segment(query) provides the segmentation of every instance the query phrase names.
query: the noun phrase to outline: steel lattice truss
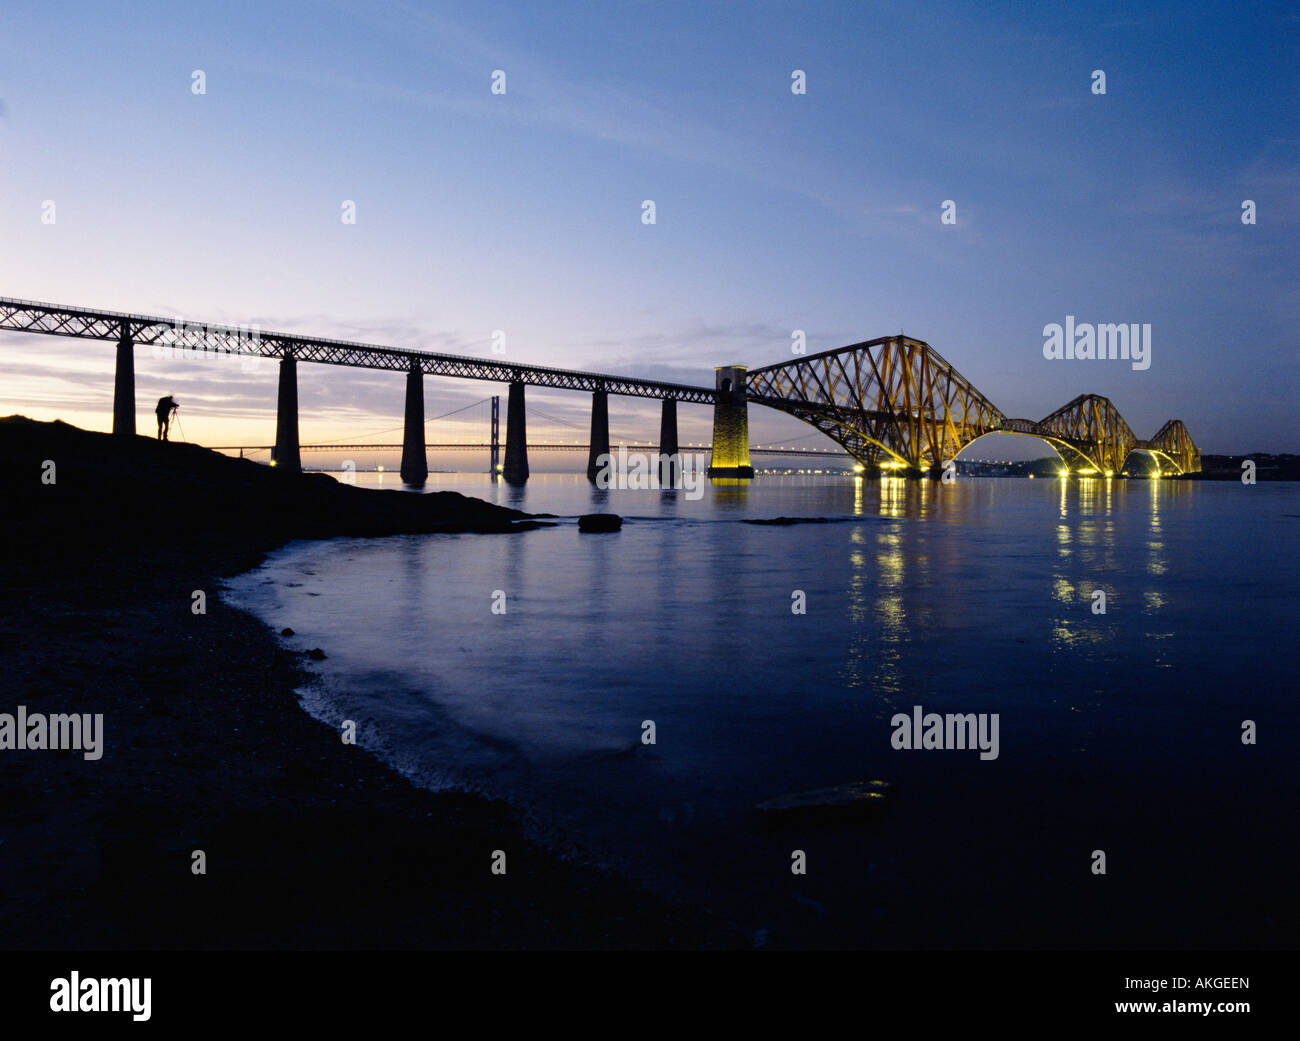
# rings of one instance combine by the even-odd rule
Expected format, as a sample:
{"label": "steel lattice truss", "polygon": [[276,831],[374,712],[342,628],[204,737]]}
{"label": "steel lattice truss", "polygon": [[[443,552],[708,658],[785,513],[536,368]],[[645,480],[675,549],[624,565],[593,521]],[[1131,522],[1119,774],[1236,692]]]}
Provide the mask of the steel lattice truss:
{"label": "steel lattice truss", "polygon": [[585,391],[603,390],[613,394],[713,405],[716,395],[715,389],[595,373],[492,361],[484,359],[257,330],[253,328],[211,324],[0,298],[0,329],[118,342],[125,336],[138,345],[172,349],[279,358],[290,355],[301,361],[406,372],[416,367],[426,374]]}
{"label": "steel lattice truss", "polygon": [[[1081,395],[1036,424],[1033,433],[1053,443],[1066,446],[1091,465],[1075,467],[1082,470],[1092,469],[1111,474],[1119,472],[1131,451],[1137,446],[1138,441],[1126,422],[1109,399],[1096,395]],[[1071,452],[1062,452],[1062,457],[1070,461]]]}
{"label": "steel lattice truss", "polygon": [[864,465],[906,466],[923,470],[941,466],[980,436],[996,431],[1044,438],[1075,472],[1118,473],[1133,450],[1150,452],[1171,461],[1179,472],[1199,472],[1200,455],[1181,420],[1170,420],[1151,441],[1139,441],[1109,398],[1084,394],[1039,421],[1009,418],[925,342],[901,336],[872,340],[749,372],[749,400],[789,413],[822,430]]}
{"label": "steel lattice truss", "polygon": [[884,452],[897,464],[924,468],[941,465],[978,437],[1002,427],[1004,415],[924,341],[892,336],[849,346],[749,372],[749,395],[751,401],[791,413],[823,430],[863,463],[876,463]]}
{"label": "steel lattice truss", "polygon": [[1138,448],[1168,460],[1182,473],[1200,472],[1201,466],[1200,453],[1182,421],[1175,419],[1165,423],[1153,438],[1139,443]]}

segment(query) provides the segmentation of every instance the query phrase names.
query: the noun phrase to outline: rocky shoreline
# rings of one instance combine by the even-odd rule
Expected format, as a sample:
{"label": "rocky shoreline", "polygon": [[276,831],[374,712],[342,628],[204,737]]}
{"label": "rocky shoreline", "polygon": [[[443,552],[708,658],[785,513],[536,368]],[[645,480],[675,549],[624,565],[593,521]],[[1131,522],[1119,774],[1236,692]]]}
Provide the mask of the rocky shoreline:
{"label": "rocky shoreline", "polygon": [[[562,860],[524,837],[508,805],[472,796],[422,790],[300,709],[295,691],[306,678],[298,659],[258,620],[221,602],[218,580],[249,569],[287,538],[408,531],[483,531],[505,537],[538,523],[524,515],[450,493],[419,496],[346,488],[329,478],[295,477],[189,446],[127,440],[12,417],[0,422],[0,470],[3,474],[5,583],[0,598],[6,665],[0,711],[104,713],[104,757],[90,762],[76,751],[0,751],[0,943],[7,949],[344,949],[687,948],[745,946],[735,929],[697,910],[669,905],[620,877]],[[490,871],[496,849],[507,852],[507,874]],[[193,611],[194,590],[205,590],[206,614]],[[48,460],[55,461],[56,484],[40,483]],[[193,873],[196,850],[203,851],[207,874]]]}

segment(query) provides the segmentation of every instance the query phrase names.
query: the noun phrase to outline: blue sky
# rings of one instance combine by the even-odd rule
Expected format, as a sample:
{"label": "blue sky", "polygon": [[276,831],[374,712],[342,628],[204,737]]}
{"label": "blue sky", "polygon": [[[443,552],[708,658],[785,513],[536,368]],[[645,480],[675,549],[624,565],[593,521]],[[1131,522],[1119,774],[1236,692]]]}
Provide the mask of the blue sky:
{"label": "blue sky", "polygon": [[[792,330],[805,330],[810,351],[903,331],[928,341],[1009,415],[1040,418],[1083,391],[1111,396],[1140,438],[1180,416],[1204,451],[1300,451],[1294,421],[1300,365],[1298,84],[1300,17],[1289,4],[1057,5],[1009,3],[446,3],[8,3],[0,45],[0,294],[484,355],[494,329],[506,331],[507,359],[711,383],[714,365],[788,360]],[[6,333],[0,409],[106,429],[111,418],[111,347]],[[168,391],[183,401],[190,439],[268,441],[274,424],[274,368],[152,359],[144,350],[136,362],[141,412]],[[326,440],[400,423],[401,376],[301,367],[303,440]],[[1042,327],[1070,314],[1082,322],[1151,323],[1152,366],[1044,360]],[[615,398],[610,414],[616,437],[655,436],[656,406]],[[429,381],[431,416],[494,392],[486,385]],[[809,427],[755,410],[752,439],[820,441]],[[590,404],[579,395],[529,392],[542,410],[582,425]],[[708,410],[682,408],[683,437],[708,437]],[[1256,201],[1258,224],[1241,224],[1242,200]],[[792,70],[806,71],[807,95],[791,94]],[[940,205],[956,202],[957,225],[940,224]],[[506,95],[490,93],[493,70],[506,71]],[[1092,70],[1105,70],[1107,94],[1091,93]],[[356,225],[340,221],[343,200],[356,201]],[[656,224],[640,222],[644,199],[656,202]],[[207,94],[191,93],[193,70],[205,72]],[[41,223],[43,201],[56,202],[56,223]],[[1018,454],[1047,454],[1035,441]]]}

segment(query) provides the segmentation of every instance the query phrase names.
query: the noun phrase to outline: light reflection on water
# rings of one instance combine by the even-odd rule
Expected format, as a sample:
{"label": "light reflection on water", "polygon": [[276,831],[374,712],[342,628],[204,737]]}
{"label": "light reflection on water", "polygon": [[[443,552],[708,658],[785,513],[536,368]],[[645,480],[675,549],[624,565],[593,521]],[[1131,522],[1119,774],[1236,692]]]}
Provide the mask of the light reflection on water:
{"label": "light reflection on water", "polygon": [[[1276,559],[1297,510],[1294,486],[1257,487],[1243,500],[1238,486],[1159,481],[958,480],[763,478],[751,484],[710,487],[698,503],[672,492],[600,491],[578,476],[543,475],[520,489],[478,477],[439,477],[440,485],[525,510],[560,514],[559,527],[513,536],[432,536],[296,544],[231,586],[238,601],[329,655],[308,705],[326,720],[361,719],[363,739],[424,783],[466,785],[511,799],[531,812],[540,826],[667,889],[753,897],[764,890],[770,843],[747,812],[757,802],[782,793],[882,775],[907,787],[914,805],[942,814],[953,797],[953,769],[968,793],[993,776],[1043,785],[1066,752],[1120,759],[1157,718],[1165,729],[1142,748],[1177,748],[1166,728],[1196,725],[1174,710],[1193,688],[1204,712],[1240,715],[1232,693],[1246,674],[1265,699],[1284,690],[1283,664],[1251,648],[1289,645],[1296,563]],[[918,703],[936,711],[1001,712],[1004,751],[995,765],[893,751],[888,718]],[[580,536],[572,519],[593,509],[618,512],[628,519],[617,535]],[[765,528],[740,521],[782,515],[835,517],[838,522]],[[639,744],[645,719],[656,720],[657,745]],[[507,593],[507,615],[490,613],[492,592]],[[793,590],[807,593],[807,615],[791,613]],[[1093,590],[1107,592],[1107,614],[1092,614]]]}

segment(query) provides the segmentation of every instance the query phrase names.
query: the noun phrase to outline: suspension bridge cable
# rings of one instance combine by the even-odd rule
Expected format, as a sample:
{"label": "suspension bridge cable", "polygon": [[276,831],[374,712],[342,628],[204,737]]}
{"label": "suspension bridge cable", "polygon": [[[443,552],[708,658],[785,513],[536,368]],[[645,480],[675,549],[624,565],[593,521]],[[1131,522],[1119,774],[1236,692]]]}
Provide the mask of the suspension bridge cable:
{"label": "suspension bridge cable", "polygon": [[530,410],[532,414],[549,420],[554,423],[572,428],[578,430],[582,429],[582,425],[564,421],[552,416],[533,406]]}
{"label": "suspension bridge cable", "polygon": [[[403,425],[360,435],[348,435],[327,441],[304,444],[303,447],[322,447],[343,442],[353,443],[354,439],[359,440],[405,429]],[[490,401],[490,398],[484,398],[470,404],[443,414],[426,419],[425,424],[454,415]]]}

